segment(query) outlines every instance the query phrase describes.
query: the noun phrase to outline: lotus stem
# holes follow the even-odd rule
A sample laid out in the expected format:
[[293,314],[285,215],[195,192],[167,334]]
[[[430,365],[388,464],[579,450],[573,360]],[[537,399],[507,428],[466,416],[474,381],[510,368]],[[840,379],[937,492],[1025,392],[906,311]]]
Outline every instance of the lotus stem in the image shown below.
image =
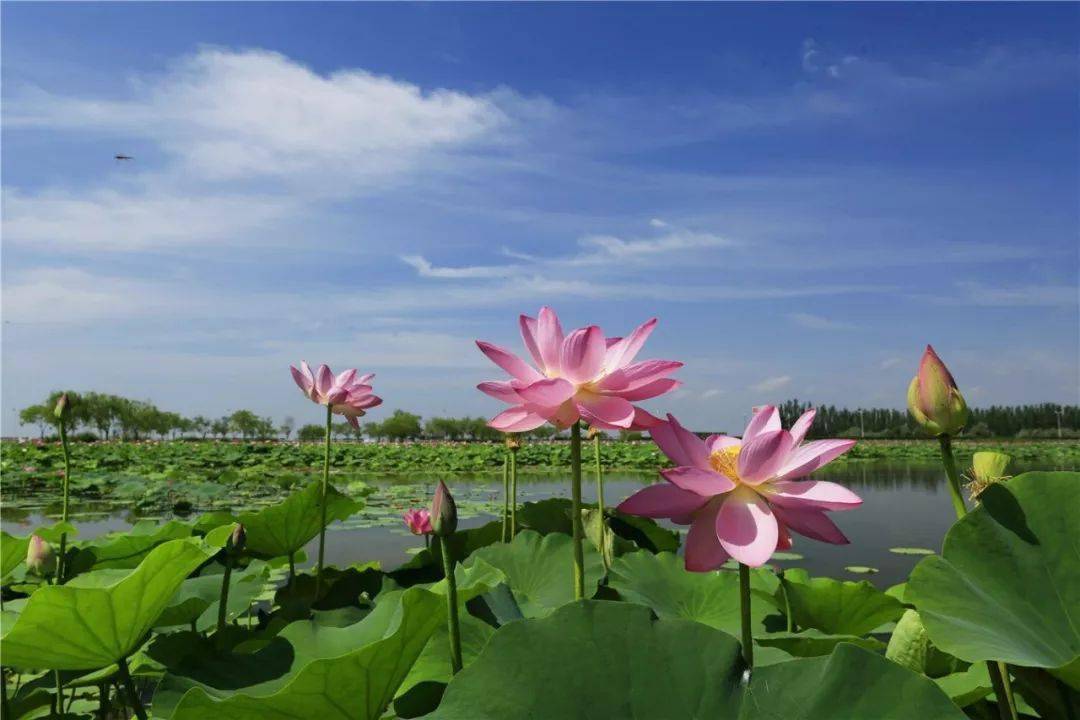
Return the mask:
[[795,631],[794,621],[792,615],[790,603],[786,586],[784,582],[784,572],[782,569],[777,573],[780,580],[780,591],[783,597],[785,609],[786,625],[786,631],[790,633]]
[[456,675],[463,667],[462,658],[459,621],[458,614],[458,601],[456,579],[454,572],[454,564],[448,542],[450,536],[440,538],[440,544],[444,573],[447,584],[447,605],[448,631],[450,643],[452,673]]
[[[1018,720],[1015,699],[1012,692],[1011,684],[1006,681],[1008,674],[1007,668],[1004,663],[986,661],[987,670],[998,701],[998,710],[1001,720]],[[945,469],[952,501],[957,518],[963,518],[968,512],[962,496],[959,475],[954,455],[952,449],[951,436],[946,433],[938,436],[940,444],[942,460]]]
[[7,668],[0,668],[0,709],[2,712],[3,717],[11,717],[6,683],[7,677]]
[[138,694],[137,690],[129,671],[126,658],[121,658],[118,662],[118,672],[128,695],[128,701],[136,716],[140,720],[147,720],[147,716]]
[[289,570],[289,574],[287,582],[287,587],[291,588],[293,586],[295,574],[295,553],[290,553],[288,557]]
[[331,406],[327,405],[327,410],[325,430],[325,440],[324,463],[320,501],[321,515],[318,556],[314,598],[316,602],[320,595],[324,563],[324,557],[329,477],[332,422],[333,416]]
[[604,479],[601,461],[601,437],[600,432],[594,430],[593,440],[597,498],[597,503],[600,522],[600,536],[601,554],[605,569],[609,571],[609,558],[606,548],[606,536],[607,530],[605,518]]
[[225,567],[220,594],[217,623],[217,633],[222,633],[225,627],[227,612],[227,605],[229,593],[229,589],[233,560],[232,556],[233,554],[230,550],[226,550],[225,557]]
[[510,491],[509,476],[509,448],[504,453],[503,476],[504,502],[502,522],[502,532],[501,536],[502,542],[509,542]]
[[571,480],[572,502],[573,572],[574,596],[576,600],[584,599],[585,580],[584,575],[583,529],[581,515],[582,506],[581,497],[581,425],[580,420],[574,423],[571,428],[571,463],[572,475]]
[[516,459],[517,449],[513,447],[510,449],[509,466],[510,486],[511,490],[510,495],[510,516],[509,537],[511,542],[516,535],[517,524],[516,526],[517,496],[517,470]]
[[59,670],[55,670],[54,675],[56,696],[55,699],[55,707],[58,714],[63,714],[64,709],[63,696],[63,685],[61,676]]
[[[71,469],[70,452],[65,419],[62,415],[59,419],[59,429],[64,461],[64,474],[62,490],[63,495],[62,504],[62,522],[66,524],[69,518],[69,505]],[[63,584],[65,568],[66,540],[66,532],[61,532],[55,583]]]
[[942,459],[946,473],[952,502],[958,519],[965,516],[967,511],[961,491],[959,475],[952,450],[951,437],[943,433],[939,438]]
[[739,563],[740,608],[741,622],[742,655],[747,668],[752,670],[754,664],[753,657],[753,638],[751,626],[750,583],[750,568],[743,563]]

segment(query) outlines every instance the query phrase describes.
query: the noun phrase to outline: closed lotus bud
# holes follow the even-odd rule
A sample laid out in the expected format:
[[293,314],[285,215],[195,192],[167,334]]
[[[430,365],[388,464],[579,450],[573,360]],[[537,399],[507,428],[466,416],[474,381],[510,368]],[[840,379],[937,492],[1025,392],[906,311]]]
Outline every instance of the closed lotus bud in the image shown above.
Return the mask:
[[966,425],[968,418],[968,408],[950,372],[934,351],[932,347],[928,345],[920,363],[918,373],[912,381],[908,390],[908,408],[917,423],[934,436],[947,435],[952,436],[958,434]]
[[244,526],[238,523],[234,528],[229,538],[227,547],[237,552],[242,551],[246,543],[246,532]]
[[28,570],[40,576],[45,576],[53,574],[55,567],[55,555],[52,546],[47,542],[37,535],[33,535],[30,539],[27,552],[26,563]]
[[58,419],[67,419],[70,414],[71,408],[70,400],[67,393],[63,393],[59,398],[54,409],[54,416]]
[[456,504],[445,483],[440,480],[436,489],[430,513],[433,534],[440,537],[448,537],[455,532],[457,525],[457,515]]

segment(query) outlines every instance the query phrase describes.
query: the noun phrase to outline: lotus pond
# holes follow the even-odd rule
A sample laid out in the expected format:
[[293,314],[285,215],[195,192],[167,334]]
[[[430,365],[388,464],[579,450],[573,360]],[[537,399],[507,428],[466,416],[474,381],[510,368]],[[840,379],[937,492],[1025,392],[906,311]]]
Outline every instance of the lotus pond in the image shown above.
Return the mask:
[[[1076,718],[1080,645],[1077,543],[1079,474],[1073,473],[1075,448],[1060,446],[1013,468],[1020,475],[984,490],[979,508],[956,522],[941,469],[924,461],[866,460],[834,464],[817,476],[858,491],[864,506],[838,522],[853,543],[839,546],[803,540],[748,575],[751,594],[741,606],[739,576],[732,565],[710,573],[688,573],[679,555],[686,536],[671,523],[595,509],[594,483],[583,484],[585,600],[575,601],[570,576],[573,526],[564,472],[520,472],[513,539],[504,541],[502,476],[487,472],[358,473],[345,462],[334,468],[326,508],[328,566],[319,589],[307,559],[316,557],[320,484],[308,467],[272,472],[228,468],[90,469],[74,480],[68,524],[60,522],[51,446],[5,446],[2,645],[6,717],[119,718],[134,714],[158,718],[598,718],[994,718],[999,701],[985,660],[1006,660],[1017,717]],[[461,523],[454,535],[423,540],[404,529],[401,511],[426,503],[437,480],[451,478]],[[67,584],[54,587],[24,564],[30,530],[54,544],[67,532]],[[616,503],[656,481],[654,472],[605,471],[607,502]],[[457,597],[457,644],[464,669],[455,673],[446,597]],[[756,652],[752,674],[736,639],[747,621]],[[456,569],[452,591],[438,562],[443,551]],[[240,550],[233,546],[238,520],[247,531]]]

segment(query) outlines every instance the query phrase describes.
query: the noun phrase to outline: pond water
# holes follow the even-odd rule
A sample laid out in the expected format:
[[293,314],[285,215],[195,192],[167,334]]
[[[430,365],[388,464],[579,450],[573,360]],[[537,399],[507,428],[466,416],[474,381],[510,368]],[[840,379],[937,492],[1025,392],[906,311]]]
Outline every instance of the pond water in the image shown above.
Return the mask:
[[[779,565],[805,567],[811,574],[870,580],[882,588],[904,581],[920,556],[890,553],[890,547],[918,547],[939,551],[944,534],[955,520],[941,466],[872,462],[851,462],[815,476],[842,484],[857,492],[865,502],[859,509],[830,515],[852,542],[845,546],[828,545],[797,536],[792,551],[801,554],[803,559],[784,561]],[[376,491],[368,498],[369,508],[380,510],[376,516],[369,513],[366,520],[331,525],[326,552],[328,564],[342,565],[378,559],[384,568],[392,568],[408,560],[408,550],[423,543],[405,531],[397,518],[401,508],[423,505],[439,477],[413,474],[408,477],[364,478]],[[446,478],[469,517],[461,521],[460,528],[477,527],[495,518],[502,501],[501,475],[495,474]],[[137,518],[128,509],[112,506],[103,512],[76,504],[79,539],[89,539],[107,532],[128,529]],[[569,497],[568,482],[559,474],[519,474],[519,502],[524,502],[551,497]],[[613,506],[647,484],[658,481],[655,473],[608,473],[605,485],[605,499]],[[56,520],[53,505],[47,513],[43,507],[4,512],[4,530],[17,534]],[[594,479],[586,473],[583,490],[584,502],[595,502]],[[857,575],[844,570],[848,566],[870,566],[880,571],[872,575]],[[1075,468],[1029,466],[1015,470]],[[316,557],[315,542],[307,550],[308,558]],[[341,478],[334,478],[338,487],[342,487]]]

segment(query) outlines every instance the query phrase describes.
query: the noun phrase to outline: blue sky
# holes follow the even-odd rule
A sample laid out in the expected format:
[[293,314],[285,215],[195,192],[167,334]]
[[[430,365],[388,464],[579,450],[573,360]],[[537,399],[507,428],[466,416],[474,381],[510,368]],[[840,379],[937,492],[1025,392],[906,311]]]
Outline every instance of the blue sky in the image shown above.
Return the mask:
[[502,408],[473,385],[502,375],[471,344],[475,337],[522,349],[516,317],[550,303],[569,327],[595,323],[616,336],[655,314],[661,321],[643,356],[683,360],[684,389],[646,405],[700,427],[739,430],[750,405],[796,396],[822,403],[900,406],[924,343],[933,342],[973,404],[1078,401],[1079,149],[1077,4],[534,4],[3,4],[3,25],[3,433],[18,432],[14,411],[60,386],[116,392],[188,414],[217,415],[241,407],[302,422],[319,420],[291,383],[286,366],[301,359],[374,372],[385,406],[432,414],[493,414]]

